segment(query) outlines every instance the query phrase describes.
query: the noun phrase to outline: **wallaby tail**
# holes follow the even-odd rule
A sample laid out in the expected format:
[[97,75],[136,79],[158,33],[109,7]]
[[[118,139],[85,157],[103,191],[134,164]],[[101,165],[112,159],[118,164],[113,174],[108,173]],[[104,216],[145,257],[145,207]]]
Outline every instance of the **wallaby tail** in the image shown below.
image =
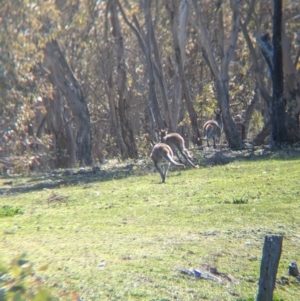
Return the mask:
[[213,132],[214,127],[210,124],[209,123],[206,127],[204,133],[205,131],[205,139],[203,140],[208,140],[210,135],[211,135],[212,130]]

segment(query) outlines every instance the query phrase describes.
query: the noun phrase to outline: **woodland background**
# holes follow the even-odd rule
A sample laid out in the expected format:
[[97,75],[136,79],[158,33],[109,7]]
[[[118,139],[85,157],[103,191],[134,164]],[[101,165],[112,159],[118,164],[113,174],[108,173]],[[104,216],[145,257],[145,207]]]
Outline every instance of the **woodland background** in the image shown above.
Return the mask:
[[[169,128],[169,132],[178,132],[184,137],[188,146],[201,145],[202,125],[213,116],[214,110],[222,110],[225,131],[223,138],[231,149],[241,149],[246,141],[258,145],[264,143],[270,134],[272,83],[270,72],[261,52],[261,37],[272,32],[272,22],[273,14],[272,1],[204,0],[67,0],[45,1],[1,0],[0,5],[0,161],[3,167],[2,174],[27,170],[37,170],[103,163],[106,158],[117,157],[124,159],[148,156],[151,151],[150,142],[157,140],[155,129]],[[282,49],[283,53],[284,91],[290,144],[300,141],[299,126],[300,96],[299,76],[300,68],[300,1],[283,1]]]

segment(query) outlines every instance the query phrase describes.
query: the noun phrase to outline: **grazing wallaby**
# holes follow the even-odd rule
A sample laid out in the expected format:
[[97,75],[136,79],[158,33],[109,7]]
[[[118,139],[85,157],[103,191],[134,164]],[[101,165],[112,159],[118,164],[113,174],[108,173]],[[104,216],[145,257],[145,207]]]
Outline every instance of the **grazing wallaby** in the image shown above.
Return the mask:
[[162,183],[164,183],[166,179],[167,174],[170,164],[172,164],[176,166],[180,166],[184,168],[186,168],[184,164],[177,163],[173,158],[173,152],[171,148],[171,147],[166,144],[162,143],[157,143],[153,148],[152,152],[150,156],[153,161],[156,168],[160,174],[162,179]]
[[191,160],[192,160],[192,158],[190,154],[186,148],[185,149],[184,141],[183,137],[179,134],[177,133],[173,133],[167,134],[168,132],[167,127],[166,129],[158,131],[160,135],[161,143],[164,143],[171,147],[174,152],[175,152],[177,157],[178,157],[179,161],[181,161],[178,155],[177,150],[178,150],[185,160],[195,168],[199,168],[199,167],[194,165]]
[[216,140],[219,140],[221,135],[222,130],[223,132],[223,128],[222,117],[221,112],[214,112],[215,114],[215,118],[214,120],[210,120],[205,123],[203,127],[203,131],[205,136],[205,140],[207,141],[207,145],[209,148],[209,139],[213,138],[213,145],[216,150]]

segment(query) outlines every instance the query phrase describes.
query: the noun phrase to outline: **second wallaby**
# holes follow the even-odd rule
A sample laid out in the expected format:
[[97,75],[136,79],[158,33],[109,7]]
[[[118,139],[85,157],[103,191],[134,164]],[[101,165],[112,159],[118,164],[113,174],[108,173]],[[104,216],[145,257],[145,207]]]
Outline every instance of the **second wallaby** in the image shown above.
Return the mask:
[[205,140],[207,141],[207,146],[210,147],[209,142],[210,139],[213,139],[213,145],[215,150],[216,148],[216,141],[219,141],[221,134],[223,130],[223,125],[221,112],[216,112],[215,110],[215,118],[214,120],[210,120],[205,123],[203,127],[203,131],[205,136]]

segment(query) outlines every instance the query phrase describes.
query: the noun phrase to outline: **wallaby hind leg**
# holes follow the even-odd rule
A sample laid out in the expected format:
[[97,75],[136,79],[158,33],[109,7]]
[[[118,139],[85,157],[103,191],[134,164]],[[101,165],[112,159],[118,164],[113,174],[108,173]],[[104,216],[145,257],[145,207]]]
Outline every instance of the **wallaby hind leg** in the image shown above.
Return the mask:
[[162,179],[162,183],[166,182],[165,181],[165,174],[163,170],[162,171],[162,166],[156,163],[155,162],[155,166],[158,171],[159,172]]
[[170,164],[170,163],[166,164],[164,166],[164,179],[163,183],[164,183],[167,176],[168,171]]
[[207,143],[207,147],[210,147],[209,142],[210,137],[207,135],[206,138]]

